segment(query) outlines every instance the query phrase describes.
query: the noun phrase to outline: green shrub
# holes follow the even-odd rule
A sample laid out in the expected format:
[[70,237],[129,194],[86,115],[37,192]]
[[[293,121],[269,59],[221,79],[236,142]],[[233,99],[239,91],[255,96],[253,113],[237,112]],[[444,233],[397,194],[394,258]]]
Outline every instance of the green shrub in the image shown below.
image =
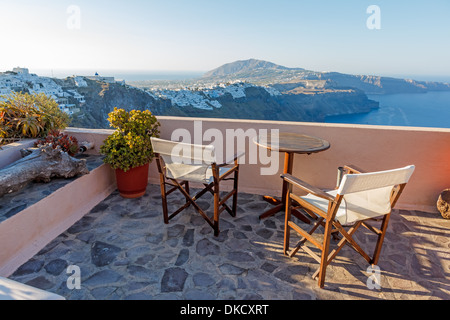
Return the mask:
[[56,101],[42,93],[31,95],[27,93],[21,93],[15,92],[10,95],[6,101],[0,101],[0,142],[6,142],[13,141],[17,139],[43,137],[53,130],[65,129],[68,125],[70,121],[69,116],[60,110]]
[[100,152],[105,155],[104,162],[109,164],[114,169],[121,169],[125,172],[133,168],[142,166],[152,161],[154,157],[151,142],[151,137],[159,137],[159,130],[160,124],[152,113],[148,110],[144,111],[133,110],[129,112],[122,109],[115,108],[109,115],[108,120],[111,126],[117,130],[106,139],[100,149]]

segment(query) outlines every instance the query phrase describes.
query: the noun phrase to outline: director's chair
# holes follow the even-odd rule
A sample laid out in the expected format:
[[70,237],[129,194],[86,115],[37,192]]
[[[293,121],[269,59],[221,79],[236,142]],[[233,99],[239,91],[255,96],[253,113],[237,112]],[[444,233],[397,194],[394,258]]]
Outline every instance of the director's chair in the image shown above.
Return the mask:
[[[414,171],[414,166],[379,172],[363,173],[359,170],[346,166],[342,180],[336,190],[326,192],[311,185],[289,174],[282,175],[282,177],[289,185],[286,197],[287,201],[285,219],[284,254],[292,257],[301,249],[319,263],[320,267],[313,275],[314,280],[318,277],[319,288],[323,288],[325,283],[326,269],[346,243],[356,250],[369,264],[376,265],[378,262],[389,221],[391,212]],[[378,236],[373,257],[369,256],[352,237],[361,225]],[[303,210],[317,221],[308,233],[291,220],[291,212],[293,208]],[[289,252],[290,232],[291,228],[303,237],[293,250]],[[330,237],[337,232],[343,236],[336,248],[330,253]],[[325,229],[322,242],[312,235],[321,225]],[[368,221],[377,218],[381,218],[381,229],[371,226]],[[308,193],[306,196],[299,196],[293,193],[293,185]],[[308,241],[321,251],[321,257],[304,244]],[[349,227],[347,232],[344,227]]]
[[[242,153],[236,154],[233,158],[222,164],[217,164],[214,145],[198,145],[175,142],[156,138],[152,138],[152,145],[153,149],[156,154],[156,161],[160,177],[160,185],[161,189],[164,223],[168,224],[170,220],[176,216],[185,209],[192,205],[214,230],[214,234],[217,238],[220,232],[219,227],[219,216],[225,209],[232,217],[236,217],[238,189],[239,167],[238,159],[244,154]],[[186,199],[186,203],[174,212],[169,215],[167,202],[167,196],[176,190],[180,191]],[[211,219],[205,211],[195,202],[207,192],[210,192],[214,197],[214,213]],[[228,180],[233,180],[233,190],[222,198],[220,196],[220,182]],[[203,184],[204,188],[193,197],[191,197],[189,187],[189,182]],[[232,209],[225,203],[232,197]],[[172,187],[167,190],[167,186]]]

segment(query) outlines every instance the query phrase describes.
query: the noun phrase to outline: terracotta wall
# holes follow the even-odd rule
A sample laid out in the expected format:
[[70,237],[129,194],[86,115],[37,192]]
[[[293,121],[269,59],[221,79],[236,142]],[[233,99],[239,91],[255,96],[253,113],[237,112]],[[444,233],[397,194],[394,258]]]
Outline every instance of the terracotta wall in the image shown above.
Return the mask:
[[[399,202],[398,208],[415,209],[435,212],[437,198],[442,190],[450,187],[450,129],[439,129],[350,125],[288,122],[208,119],[180,118],[174,117],[159,117],[161,124],[161,137],[169,140],[177,129],[185,129],[191,133],[192,142],[194,139],[194,122],[200,120],[203,134],[209,129],[218,129],[224,137],[227,129],[235,130],[241,128],[245,132],[251,129],[258,132],[262,129],[278,129],[282,132],[296,132],[316,136],[329,141],[331,145],[330,149],[321,153],[310,155],[296,155],[294,163],[294,175],[314,185],[324,188],[334,188],[336,182],[337,168],[343,165],[352,164],[369,171],[392,169],[412,164],[416,166],[416,170],[412,178]],[[261,164],[246,164],[242,166],[240,184],[241,191],[262,194],[280,195],[281,183],[280,175],[283,168],[284,155],[279,155],[280,169],[278,173],[271,176],[260,176]],[[150,181],[157,183],[156,169],[153,164],[150,176]],[[247,152],[251,149],[248,145],[254,143],[247,138]]]
[[36,203],[4,221],[0,225],[0,276],[9,277],[17,268],[30,259],[55,238],[70,227],[115,190],[114,176],[109,166],[103,165],[89,173],[79,178]]
[[[441,191],[450,187],[450,129],[350,125],[288,122],[189,118],[171,117],[158,117],[161,124],[161,138],[170,139],[181,130],[190,133],[192,141],[201,138],[210,129],[218,130],[226,140],[226,130],[236,131],[240,128],[244,132],[278,129],[282,132],[296,132],[316,136],[329,141],[332,147],[324,152],[311,155],[296,155],[294,163],[294,175],[314,185],[324,188],[334,188],[336,183],[337,168],[342,165],[351,164],[368,171],[387,170],[412,164],[416,166],[416,170],[398,204],[397,208],[413,209],[436,212],[436,202]],[[245,192],[279,196],[281,192],[281,181],[280,177],[283,167],[284,155],[278,155],[280,169],[276,174],[269,176],[261,176],[261,168],[268,167],[259,163],[249,165],[249,154],[255,146],[249,137],[244,137],[246,141],[246,164],[242,165],[240,184],[240,191]],[[69,128],[67,132],[76,136],[81,140],[94,141],[97,149],[90,151],[96,153],[103,141],[112,131]],[[155,162],[152,162],[149,178],[151,183],[159,183]],[[201,130],[198,129],[201,122]]]

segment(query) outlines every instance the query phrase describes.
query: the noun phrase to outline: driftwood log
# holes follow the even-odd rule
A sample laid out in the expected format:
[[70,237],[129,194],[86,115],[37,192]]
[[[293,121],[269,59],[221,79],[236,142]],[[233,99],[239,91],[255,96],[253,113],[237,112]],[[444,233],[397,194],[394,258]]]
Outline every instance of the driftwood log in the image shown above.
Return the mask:
[[25,155],[22,151],[23,158],[0,170],[0,197],[6,194],[18,191],[24,187],[30,182],[50,182],[52,178],[71,178],[80,175],[90,173],[86,166],[86,160],[80,160],[70,156],[59,148],[53,149],[51,145],[39,148],[35,149],[25,150]]

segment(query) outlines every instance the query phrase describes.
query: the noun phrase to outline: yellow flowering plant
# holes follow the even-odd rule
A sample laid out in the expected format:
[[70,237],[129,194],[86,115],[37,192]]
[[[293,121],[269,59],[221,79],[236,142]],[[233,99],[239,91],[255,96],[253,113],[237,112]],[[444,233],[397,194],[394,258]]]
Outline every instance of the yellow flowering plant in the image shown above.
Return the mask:
[[105,155],[104,162],[109,164],[114,169],[120,169],[126,172],[133,168],[142,166],[152,161],[154,157],[151,142],[151,137],[159,137],[159,130],[160,124],[152,113],[146,109],[145,111],[133,110],[128,112],[123,109],[115,108],[113,112],[109,113],[108,121],[110,122],[110,126],[116,129],[114,133],[106,139],[100,149],[100,152]]

